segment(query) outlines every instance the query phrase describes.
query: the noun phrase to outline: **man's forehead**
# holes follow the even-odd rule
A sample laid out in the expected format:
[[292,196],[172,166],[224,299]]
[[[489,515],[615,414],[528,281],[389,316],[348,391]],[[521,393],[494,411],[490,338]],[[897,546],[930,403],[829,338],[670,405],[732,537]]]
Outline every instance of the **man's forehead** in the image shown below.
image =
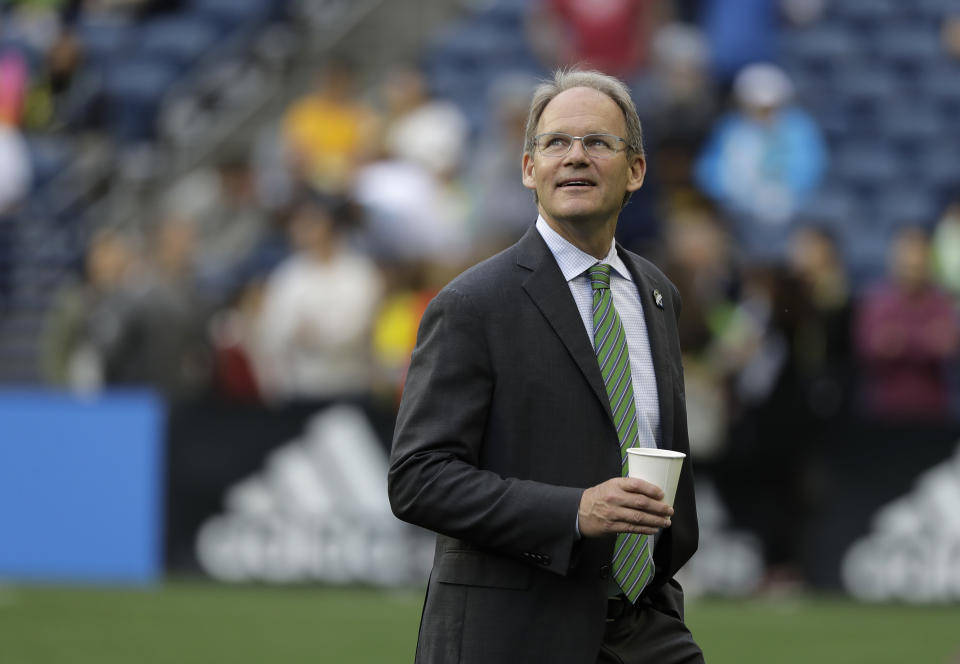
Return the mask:
[[538,123],[541,129],[547,129],[546,124],[555,124],[567,122],[600,123],[596,128],[615,129],[625,129],[625,119],[622,111],[613,99],[598,90],[585,87],[577,87],[562,91],[546,105]]

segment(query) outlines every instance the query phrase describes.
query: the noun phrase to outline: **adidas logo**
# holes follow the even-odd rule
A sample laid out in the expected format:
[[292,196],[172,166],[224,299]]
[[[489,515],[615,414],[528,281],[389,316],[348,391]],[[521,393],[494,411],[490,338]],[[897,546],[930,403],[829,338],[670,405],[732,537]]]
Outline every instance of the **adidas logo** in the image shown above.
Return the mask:
[[425,582],[432,564],[434,541],[431,534],[401,522],[392,515],[386,491],[387,460],[376,435],[362,411],[352,406],[341,405],[327,408],[309,421],[303,435],[272,451],[261,471],[230,488],[225,497],[225,512],[207,520],[199,530],[196,542],[197,557],[204,572],[224,582],[291,582],[364,583],[391,586]]
[[853,596],[866,601],[901,600],[915,602],[948,602],[960,599],[960,484],[960,446],[954,457],[929,469],[919,477],[914,491],[882,507],[874,516],[871,533],[857,541],[847,550],[843,561],[842,576],[845,587]]

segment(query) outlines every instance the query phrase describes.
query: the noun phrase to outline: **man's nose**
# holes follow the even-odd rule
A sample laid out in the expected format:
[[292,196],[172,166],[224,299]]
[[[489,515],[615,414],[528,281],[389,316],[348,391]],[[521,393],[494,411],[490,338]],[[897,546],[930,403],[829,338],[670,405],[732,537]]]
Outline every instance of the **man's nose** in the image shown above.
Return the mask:
[[566,154],[564,161],[568,163],[584,163],[589,161],[589,157],[585,150],[582,139],[577,139],[572,141],[570,148]]

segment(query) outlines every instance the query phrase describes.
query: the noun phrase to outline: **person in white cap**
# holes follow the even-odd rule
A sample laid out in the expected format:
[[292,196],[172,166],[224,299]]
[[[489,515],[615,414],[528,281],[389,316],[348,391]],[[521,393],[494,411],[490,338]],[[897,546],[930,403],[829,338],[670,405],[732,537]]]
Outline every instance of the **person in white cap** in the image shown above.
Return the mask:
[[721,205],[731,217],[741,245],[748,256],[768,258],[780,256],[785,249],[791,228],[790,224],[801,204],[819,184],[826,167],[827,151],[821,132],[811,116],[792,103],[793,85],[785,72],[775,65],[759,63],[747,66],[735,77],[733,94],[739,108],[720,119],[698,159],[695,168],[695,179],[698,186]]

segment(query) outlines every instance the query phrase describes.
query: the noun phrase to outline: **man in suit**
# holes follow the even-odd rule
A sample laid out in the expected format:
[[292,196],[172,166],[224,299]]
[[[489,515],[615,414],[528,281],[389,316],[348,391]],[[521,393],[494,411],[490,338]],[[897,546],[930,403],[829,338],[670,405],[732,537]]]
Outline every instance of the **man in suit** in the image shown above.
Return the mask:
[[658,447],[689,452],[677,320],[680,304],[677,290],[655,266],[614,243],[618,212],[643,181],[645,168],[640,122],[625,85],[598,72],[563,71],[535,91],[527,124],[522,179],[534,191],[540,218],[517,244],[465,272],[440,292],[424,313],[406,384],[394,437],[389,478],[390,501],[397,517],[439,533],[420,629],[416,661],[425,663],[608,662],[675,664],[703,661],[703,656],[683,622],[683,594],[673,575],[696,551],[697,527],[690,462],[685,460],[673,509],[662,502],[662,490],[642,480],[625,477],[626,447]]

